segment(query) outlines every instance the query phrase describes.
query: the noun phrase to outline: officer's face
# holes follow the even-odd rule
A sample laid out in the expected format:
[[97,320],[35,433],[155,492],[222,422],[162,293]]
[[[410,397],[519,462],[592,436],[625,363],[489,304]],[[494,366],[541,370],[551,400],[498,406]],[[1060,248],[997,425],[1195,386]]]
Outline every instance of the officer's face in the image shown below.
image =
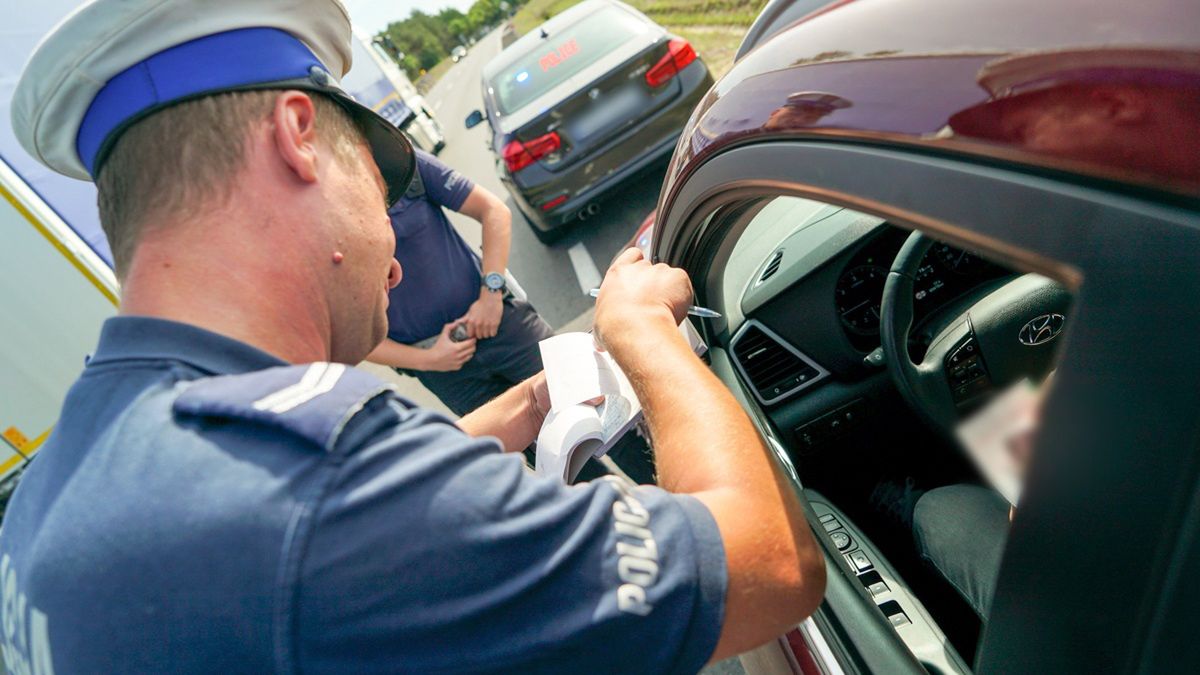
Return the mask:
[[387,331],[388,291],[400,282],[402,271],[394,256],[395,238],[386,209],[387,187],[367,147],[364,143],[358,149],[357,161],[338,160],[340,175],[330,195],[338,224],[337,247],[343,258],[333,265],[334,298],[340,298],[333,309],[333,360],[356,364],[382,341]]

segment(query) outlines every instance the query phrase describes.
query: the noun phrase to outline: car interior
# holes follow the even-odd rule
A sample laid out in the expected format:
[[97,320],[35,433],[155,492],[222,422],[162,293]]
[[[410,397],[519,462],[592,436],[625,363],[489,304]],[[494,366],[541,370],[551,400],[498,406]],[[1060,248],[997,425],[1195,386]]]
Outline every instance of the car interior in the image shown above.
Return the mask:
[[[988,485],[955,439],[955,427],[999,392],[1023,382],[1041,383],[1054,366],[1059,335],[1072,298],[1062,286],[1042,276],[1018,273],[971,251],[935,240],[859,211],[783,194],[736,201],[714,211],[708,218],[728,221],[720,228],[738,232],[716,256],[703,294],[708,305],[724,315],[706,328],[731,357],[733,369],[715,371],[732,386],[752,393],[745,404],[799,472],[816,521],[847,564],[842,571],[858,581],[919,661],[944,672],[963,672],[973,660],[982,622],[968,604],[914,549],[911,509],[922,492],[945,485]],[[1019,339],[1025,322],[1047,316],[1043,339]]]

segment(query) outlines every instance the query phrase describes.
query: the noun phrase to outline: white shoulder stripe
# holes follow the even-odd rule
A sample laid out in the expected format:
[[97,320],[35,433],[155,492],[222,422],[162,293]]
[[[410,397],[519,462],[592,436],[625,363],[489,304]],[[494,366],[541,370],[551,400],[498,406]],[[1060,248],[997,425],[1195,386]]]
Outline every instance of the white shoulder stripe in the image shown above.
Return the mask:
[[298,382],[252,403],[255,409],[281,414],[293,409],[333,389],[347,368],[343,364],[329,363],[313,363]]
[[289,398],[299,392],[311,388],[320,378],[328,364],[324,363],[312,363],[306,371],[299,382],[264,397],[253,403],[253,408],[261,410],[268,409],[285,399]]
[[317,382],[310,388],[302,392],[298,392],[292,397],[282,401],[271,407],[270,411],[279,415],[332,390],[335,387],[347,367],[341,364],[327,364],[327,367]]

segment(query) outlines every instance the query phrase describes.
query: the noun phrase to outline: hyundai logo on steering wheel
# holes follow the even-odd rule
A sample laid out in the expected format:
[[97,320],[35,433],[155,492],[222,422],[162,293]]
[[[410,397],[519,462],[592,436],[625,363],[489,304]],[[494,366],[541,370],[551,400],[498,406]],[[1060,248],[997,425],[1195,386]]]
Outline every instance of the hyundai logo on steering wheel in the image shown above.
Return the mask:
[[1065,322],[1065,315],[1052,313],[1038,316],[1025,324],[1021,329],[1018,336],[1021,343],[1030,346],[1037,346],[1048,342],[1056,337],[1063,329]]

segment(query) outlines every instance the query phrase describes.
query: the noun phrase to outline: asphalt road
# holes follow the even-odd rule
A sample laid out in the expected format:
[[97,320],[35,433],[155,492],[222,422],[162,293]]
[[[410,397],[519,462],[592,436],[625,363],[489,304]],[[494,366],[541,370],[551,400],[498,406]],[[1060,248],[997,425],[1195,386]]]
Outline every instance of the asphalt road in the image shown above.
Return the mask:
[[[426,96],[446,132],[447,143],[439,158],[477,183],[506,199],[513,214],[513,236],[509,267],[541,315],[557,330],[577,319],[590,308],[592,300],[584,295],[585,287],[593,287],[611,259],[630,238],[645,216],[654,208],[666,169],[666,161],[643,172],[600,202],[601,213],[575,225],[558,242],[548,247],[539,242],[497,176],[494,156],[490,148],[490,132],[486,123],[469,130],[465,128],[464,120],[471,111],[482,107],[481,90],[481,72],[485,64],[500,52],[500,31],[494,31],[474,46],[463,60],[448,71]],[[452,213],[451,220],[470,244],[477,247],[480,242],[480,225],[471,219]]]

